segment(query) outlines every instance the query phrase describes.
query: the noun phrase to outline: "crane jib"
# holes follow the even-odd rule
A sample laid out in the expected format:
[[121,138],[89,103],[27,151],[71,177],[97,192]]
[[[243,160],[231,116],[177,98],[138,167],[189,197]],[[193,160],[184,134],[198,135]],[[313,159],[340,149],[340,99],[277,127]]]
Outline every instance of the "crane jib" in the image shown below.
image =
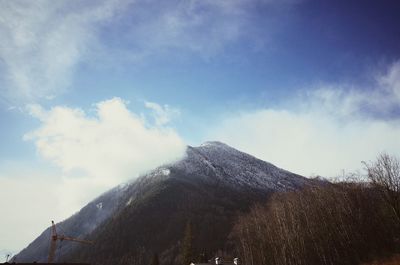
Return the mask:
[[57,234],[56,227],[54,221],[52,221],[51,234],[50,248],[49,249],[48,263],[53,263],[55,255],[57,240],[61,241],[65,240],[75,242],[86,244],[93,244],[93,242],[91,241],[79,239]]

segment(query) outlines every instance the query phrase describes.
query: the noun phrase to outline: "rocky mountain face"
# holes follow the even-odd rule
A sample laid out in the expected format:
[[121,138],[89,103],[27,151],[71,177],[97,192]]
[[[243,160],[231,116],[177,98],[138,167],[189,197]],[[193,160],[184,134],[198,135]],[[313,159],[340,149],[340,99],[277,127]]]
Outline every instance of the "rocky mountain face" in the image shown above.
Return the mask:
[[[314,181],[279,168],[271,164],[239,151],[220,142],[207,142],[198,147],[188,147],[184,158],[174,163],[160,167],[127,184],[121,185],[105,193],[84,207],[77,214],[58,224],[69,236],[94,240],[94,244],[89,246],[68,242],[62,242],[57,249],[56,257],[57,261],[90,262],[96,264],[147,264],[154,254],[158,254],[162,264],[179,264],[185,227],[192,225],[193,249],[195,255],[210,255],[219,250],[230,251],[229,236],[237,215],[248,210],[253,204],[265,200],[274,192],[281,192],[295,190],[312,185],[317,185]],[[48,229],[15,257],[17,262],[46,261],[49,247],[50,230]]]

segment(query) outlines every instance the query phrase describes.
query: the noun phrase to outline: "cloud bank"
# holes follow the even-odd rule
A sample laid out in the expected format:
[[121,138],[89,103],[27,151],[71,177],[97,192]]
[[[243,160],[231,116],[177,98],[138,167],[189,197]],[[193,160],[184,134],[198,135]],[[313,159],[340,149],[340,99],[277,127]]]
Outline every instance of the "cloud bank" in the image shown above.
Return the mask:
[[143,117],[129,111],[124,101],[118,97],[95,104],[95,117],[90,116],[82,110],[65,107],[55,107],[48,111],[44,110],[36,104],[30,107],[31,114],[43,123],[40,128],[26,135],[25,139],[34,141],[38,151],[44,158],[53,162],[67,172],[73,172],[82,171],[96,181],[110,187],[132,178],[159,165],[170,162],[181,157],[185,150],[185,145],[182,140],[174,130],[166,126],[166,121],[167,114],[163,114],[163,108],[152,102],[153,107],[158,106],[158,114],[162,122],[157,119],[155,125],[150,125]]
[[340,175],[342,170],[351,171],[362,168],[361,161],[373,160],[381,152],[386,151],[400,156],[400,119],[395,115],[389,115],[399,111],[400,103],[400,63],[396,62],[375,78],[374,86],[370,89],[355,86],[339,85],[328,85],[305,93],[290,103],[290,107],[260,109],[252,111],[236,113],[225,118],[221,124],[210,133],[210,137],[224,141],[238,148],[286,169],[308,176],[313,175],[321,175],[327,177],[334,177]]

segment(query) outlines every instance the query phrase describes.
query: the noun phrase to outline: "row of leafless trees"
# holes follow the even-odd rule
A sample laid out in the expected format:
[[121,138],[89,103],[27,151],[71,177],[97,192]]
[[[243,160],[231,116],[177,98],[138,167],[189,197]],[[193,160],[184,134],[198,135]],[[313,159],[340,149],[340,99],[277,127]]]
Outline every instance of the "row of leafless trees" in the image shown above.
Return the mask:
[[381,155],[375,163],[365,164],[371,182],[367,183],[345,182],[334,184],[329,184],[300,191],[272,196],[267,205],[259,205],[253,208],[250,213],[239,218],[233,233],[237,247],[244,264],[251,265],[265,265],[274,264],[279,265],[348,264],[358,264],[363,261],[386,255],[396,251],[399,235],[399,226],[400,202],[399,191],[400,167],[397,159],[386,155]]

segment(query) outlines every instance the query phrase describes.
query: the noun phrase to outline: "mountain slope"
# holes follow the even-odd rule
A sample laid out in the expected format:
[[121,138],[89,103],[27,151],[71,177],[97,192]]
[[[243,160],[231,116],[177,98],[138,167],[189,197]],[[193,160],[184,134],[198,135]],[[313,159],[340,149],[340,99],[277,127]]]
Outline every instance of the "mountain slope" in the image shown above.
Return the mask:
[[[245,211],[254,203],[264,200],[273,192],[295,190],[308,185],[314,185],[313,181],[292,173],[218,142],[208,142],[198,147],[188,147],[186,155],[182,160],[158,168],[130,183],[113,189],[91,202],[78,213],[61,223],[64,230],[73,237],[85,237],[95,241],[95,245],[88,247],[65,242],[57,254],[58,261],[87,261],[98,264],[121,264],[125,263],[136,264],[146,263],[151,255],[158,253],[163,264],[177,264],[185,226],[190,222],[193,226],[194,246],[197,253],[214,253],[217,249],[227,249],[226,243],[237,213]],[[48,229],[17,256],[17,261],[45,261],[49,242],[49,230]]]

